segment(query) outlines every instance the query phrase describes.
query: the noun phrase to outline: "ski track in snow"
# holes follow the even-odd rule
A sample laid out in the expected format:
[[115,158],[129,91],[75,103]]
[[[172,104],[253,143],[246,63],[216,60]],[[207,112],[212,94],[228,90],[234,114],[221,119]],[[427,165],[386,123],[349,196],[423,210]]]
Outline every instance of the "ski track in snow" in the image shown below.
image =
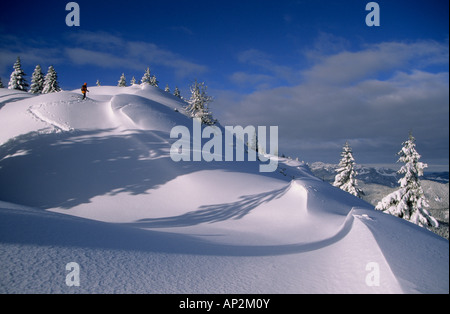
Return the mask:
[[[60,122],[54,120],[50,118],[51,114],[48,113],[44,108],[44,104],[39,104],[41,105],[35,105],[31,106],[28,110],[29,113],[39,120],[50,125],[56,132],[60,132],[64,131],[66,132],[73,131],[73,128],[70,127],[67,122],[62,121]],[[54,106],[59,104],[49,103],[51,104],[45,104],[48,106]]]

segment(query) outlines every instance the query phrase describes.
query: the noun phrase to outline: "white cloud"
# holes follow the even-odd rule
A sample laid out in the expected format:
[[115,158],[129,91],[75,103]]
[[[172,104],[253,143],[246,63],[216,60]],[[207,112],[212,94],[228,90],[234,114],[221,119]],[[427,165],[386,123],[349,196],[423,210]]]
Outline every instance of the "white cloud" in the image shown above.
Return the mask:
[[437,64],[442,65],[448,62],[448,46],[434,41],[421,41],[413,43],[393,42],[387,42],[368,46],[362,50],[353,52],[349,51],[343,51],[336,54],[324,56],[319,59],[317,64],[307,71],[303,73],[305,79],[310,82],[314,81],[317,83],[339,85],[345,85],[353,83],[363,79],[371,78],[375,78],[382,73],[407,68],[422,68]]
[[[288,150],[312,154],[322,153],[325,160],[329,157],[323,145],[332,149],[339,147],[347,140],[354,141],[360,150],[368,153],[367,159],[384,157],[388,160],[374,160],[370,162],[383,162],[394,161],[397,148],[412,129],[417,138],[432,157],[439,158],[433,153],[446,148],[448,156],[440,156],[448,161],[449,103],[449,79],[445,66],[448,62],[448,46],[434,42],[425,42],[403,43],[390,42],[367,46],[363,50],[352,52],[345,51],[318,58],[313,66],[302,73],[304,80],[302,84],[256,91],[249,95],[244,95],[235,103],[222,103],[222,99],[217,99],[216,108],[227,107],[226,112],[219,112],[223,123],[263,125],[279,125],[281,148],[286,150],[288,143],[297,143],[298,147],[289,146]],[[243,56],[243,60],[251,62],[264,60],[264,55],[256,51],[250,51]],[[437,73],[428,71],[427,66],[440,65],[443,72]]]
[[[58,64],[64,60],[61,54],[61,50],[54,46],[53,43],[39,41],[34,39],[24,40],[16,36],[4,34],[0,34],[0,75],[5,83],[5,78],[9,76],[13,69],[13,65],[19,55],[23,67],[34,68],[38,63],[44,67],[53,64]],[[31,72],[26,74],[31,75]]]
[[[72,63],[80,65],[89,65],[87,64],[108,68],[114,68],[119,65],[123,68],[137,69],[136,62],[131,62],[123,57],[121,58],[109,53],[90,50],[85,49],[81,48],[66,48],[65,53]],[[143,69],[143,65],[138,68]]]
[[76,47],[84,47],[82,48],[98,51],[109,51],[118,49],[122,49],[126,44],[126,40],[119,36],[106,32],[100,31],[96,32],[88,31],[79,31],[75,33],[68,33],[67,37],[69,41],[74,43]]
[[271,87],[276,80],[273,76],[265,74],[254,74],[248,73],[241,71],[239,71],[232,74],[229,78],[234,84],[244,87],[249,87],[247,86],[255,87],[255,85],[257,89],[266,89]]
[[[238,61],[244,64],[250,65],[255,67],[259,71],[265,72],[264,74],[272,76],[278,80],[283,80],[287,82],[298,82],[298,72],[293,69],[293,67],[281,65],[273,61],[271,56],[259,50],[255,49],[251,49],[240,52],[237,56]],[[248,75],[256,75],[255,73]],[[262,73],[258,73],[259,76]]]
[[74,34],[66,36],[68,43],[39,42],[5,35],[0,36],[0,73],[6,73],[8,68],[11,68],[16,58],[20,55],[25,65],[48,64],[67,64],[90,65],[108,68],[117,68],[144,71],[146,67],[164,67],[169,69],[179,78],[202,74],[208,71],[208,67],[185,59],[184,57],[152,43],[136,41],[129,41],[119,36],[103,32],[85,32]]
[[131,41],[126,43],[125,50],[127,55],[127,59],[134,60],[141,60],[150,64],[163,66],[172,69],[178,77],[183,78],[192,75],[196,75],[204,73],[208,71],[208,67],[185,60],[182,56],[165,49],[163,49],[152,43],[140,42],[133,42]]
[[187,60],[183,57],[169,50],[164,49],[153,43],[138,41],[128,41],[119,36],[102,32],[82,32],[84,34],[70,37],[77,43],[77,48],[67,48],[66,51],[71,61],[80,64],[89,64],[103,66],[101,67],[115,68],[119,65],[123,68],[127,68],[135,70],[145,70],[146,66],[155,67],[162,66],[171,69],[177,77],[182,78],[189,76],[201,74],[208,71],[207,67]]

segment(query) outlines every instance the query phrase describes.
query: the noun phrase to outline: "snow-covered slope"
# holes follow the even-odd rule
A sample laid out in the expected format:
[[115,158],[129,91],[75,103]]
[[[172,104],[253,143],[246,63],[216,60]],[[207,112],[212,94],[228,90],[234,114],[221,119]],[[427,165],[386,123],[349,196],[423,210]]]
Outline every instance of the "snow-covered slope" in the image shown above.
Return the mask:
[[[172,140],[168,134],[173,127],[180,124],[192,129],[192,120],[183,114],[182,101],[157,88],[136,86],[129,87],[91,87],[88,101],[81,101],[77,91],[36,96],[22,95],[4,103],[0,110],[0,285],[1,293],[34,292],[85,293],[299,293],[448,293],[448,242],[425,230],[399,219],[373,210],[372,206],[315,178],[301,162],[279,158],[279,171],[260,174],[257,162],[174,162],[169,155]],[[72,261],[80,265],[80,287],[66,286],[66,265]],[[0,98],[10,92],[0,88]]]

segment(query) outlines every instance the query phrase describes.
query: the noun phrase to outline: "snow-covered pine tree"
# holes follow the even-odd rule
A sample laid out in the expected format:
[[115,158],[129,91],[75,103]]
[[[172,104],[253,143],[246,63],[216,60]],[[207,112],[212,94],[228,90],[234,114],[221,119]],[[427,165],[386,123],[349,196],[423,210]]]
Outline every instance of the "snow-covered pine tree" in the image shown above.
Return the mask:
[[180,91],[176,85],[174,92],[174,96],[179,97],[177,98],[181,98],[181,94]]
[[355,169],[355,159],[354,161],[352,150],[347,141],[341,154],[342,159],[340,160],[339,167],[336,171],[337,172],[333,186],[337,187],[351,194],[360,198],[364,195],[362,190],[357,187],[357,178],[356,180],[357,173]]
[[157,79],[155,75],[152,75],[150,78],[150,85],[153,86],[158,87],[159,83],[159,81]]
[[259,154],[260,146],[259,148],[259,143],[258,138],[256,130],[253,134],[253,135],[250,147],[252,149],[258,154]]
[[131,85],[131,86],[135,84],[136,84],[136,80],[134,76],[133,76],[130,83]]
[[118,82],[118,85],[116,86],[121,87],[126,87],[126,79],[124,74],[123,72]]
[[151,78],[150,70],[149,67],[148,67],[141,80],[141,84],[150,84]]
[[189,113],[191,117],[200,118],[202,123],[208,125],[214,125],[217,121],[213,119],[212,114],[209,110],[209,104],[213,101],[212,97],[207,95],[207,87],[204,82],[200,83],[196,80],[191,87],[191,97],[186,108],[187,113]]
[[165,91],[166,92],[170,93],[170,89],[168,84],[166,84]]
[[38,94],[42,93],[44,84],[44,75],[42,72],[41,66],[39,65],[37,65],[32,75],[31,85],[30,88],[29,92],[33,94]]
[[257,159],[260,160],[260,152],[264,154],[263,149],[264,148],[260,147],[257,133],[257,130],[255,130],[255,131],[253,134],[252,139],[250,144],[250,148],[256,152]]
[[398,162],[405,163],[397,173],[405,175],[399,180],[400,188],[382,199],[377,205],[375,209],[383,211],[390,214],[404,219],[422,227],[438,227],[439,225],[437,221],[425,208],[429,206],[425,198],[423,190],[420,182],[419,177],[423,175],[423,171],[428,165],[419,161],[420,157],[415,148],[415,139],[410,132],[408,140],[404,142],[401,151],[397,154],[400,156]]
[[57,79],[57,74],[53,66],[49,66],[47,73],[45,76],[44,80],[44,84],[42,93],[44,94],[48,93],[52,93],[61,91],[61,88],[59,86]]
[[14,89],[23,91],[27,91],[29,85],[28,84],[25,78],[26,74],[24,72],[21,67],[21,62],[20,57],[17,57],[17,59],[13,67],[14,71],[11,73],[10,80],[8,85],[8,89]]

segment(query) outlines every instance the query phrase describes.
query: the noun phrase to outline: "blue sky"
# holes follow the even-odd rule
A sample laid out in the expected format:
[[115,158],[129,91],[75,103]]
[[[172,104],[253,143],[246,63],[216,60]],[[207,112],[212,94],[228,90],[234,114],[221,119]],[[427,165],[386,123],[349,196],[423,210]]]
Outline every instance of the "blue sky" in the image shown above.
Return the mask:
[[447,0],[417,1],[395,0],[379,1],[381,26],[369,28],[365,23],[367,1],[358,0],[220,1],[76,1],[80,7],[80,27],[68,27],[65,23],[67,1],[44,1],[2,4],[0,12],[0,76],[4,84],[8,81],[16,57],[20,55],[25,72],[30,76],[37,63],[45,69],[54,64],[62,89],[77,89],[84,81],[93,86],[98,79],[105,85],[116,85],[123,71],[128,81],[134,76],[139,80],[148,66],[157,77],[161,88],[179,86],[183,96],[188,96],[188,87],[194,79],[206,82],[215,101],[211,108],[223,125],[279,125],[280,152],[309,162],[318,161],[337,163],[342,146],[348,141],[353,148],[356,162],[364,164],[393,164],[398,159],[395,155],[411,129],[417,140],[417,148],[432,170],[448,169],[449,149],[448,89],[449,5]]

